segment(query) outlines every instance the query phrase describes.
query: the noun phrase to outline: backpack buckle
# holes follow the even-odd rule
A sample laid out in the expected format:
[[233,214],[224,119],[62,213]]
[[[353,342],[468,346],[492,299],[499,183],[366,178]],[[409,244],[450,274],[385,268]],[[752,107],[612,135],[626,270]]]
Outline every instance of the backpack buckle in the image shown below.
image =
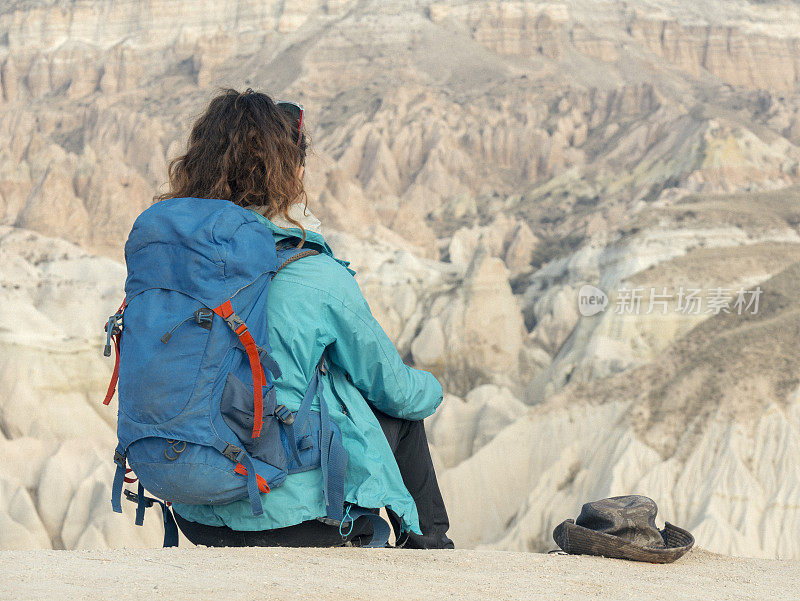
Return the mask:
[[[126,499],[135,503],[139,503],[139,499],[138,494],[130,490],[126,489],[123,492]],[[144,497],[143,500],[144,506],[148,508],[153,506],[154,499],[148,497]]]
[[276,407],[273,413],[275,417],[283,423],[287,425],[291,425],[295,420],[295,416],[286,406],[281,404]]
[[107,357],[111,355],[111,341],[113,336],[118,336],[122,330],[122,313],[119,312],[109,317],[105,327],[106,336],[106,342],[103,353]]
[[231,313],[229,316],[224,318],[229,327],[235,332],[241,325],[245,325],[245,322],[235,313]]
[[227,444],[225,448],[222,452],[223,456],[234,462],[239,462],[244,452],[243,449],[231,444]]
[[117,450],[115,450],[114,455],[114,463],[123,468],[127,467],[126,466],[126,453],[121,453]]

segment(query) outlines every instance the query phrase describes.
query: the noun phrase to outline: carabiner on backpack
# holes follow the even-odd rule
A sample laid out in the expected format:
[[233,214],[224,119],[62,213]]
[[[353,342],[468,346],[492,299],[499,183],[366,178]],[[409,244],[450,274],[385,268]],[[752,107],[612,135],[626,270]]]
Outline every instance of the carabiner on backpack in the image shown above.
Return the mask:
[[115,392],[119,375],[120,359],[120,344],[123,325],[123,314],[127,304],[127,299],[124,299],[115,314],[110,316],[105,326],[106,336],[106,343],[104,349],[104,356],[111,356],[111,344],[113,339],[115,351],[115,365],[103,404],[108,406]]

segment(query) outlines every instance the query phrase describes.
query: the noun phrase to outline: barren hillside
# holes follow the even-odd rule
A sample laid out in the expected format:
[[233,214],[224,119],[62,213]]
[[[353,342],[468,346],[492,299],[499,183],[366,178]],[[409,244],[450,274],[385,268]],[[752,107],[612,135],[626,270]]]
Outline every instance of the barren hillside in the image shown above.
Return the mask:
[[[800,558],[800,378],[796,356],[800,246],[800,5],[793,2],[698,0],[606,2],[312,0],[304,3],[71,0],[24,0],[0,5],[0,548],[75,548],[157,544],[158,519],[138,530],[108,509],[114,412],[99,405],[111,366],[100,354],[102,323],[118,303],[124,277],[121,248],[133,220],[164,183],[166,161],[181,150],[191,123],[219,86],[254,87],[304,104],[315,154],[306,163],[310,204],[338,255],[351,261],[374,313],[408,361],[439,376],[447,399],[428,427],[458,545],[541,551],[550,547],[551,528],[592,498],[625,493],[649,494],[659,502],[662,517],[695,531],[700,546],[718,552],[765,557]],[[577,294],[583,285],[597,286],[610,297],[605,312],[581,316]],[[761,289],[757,312],[735,310],[736,293]],[[728,312],[709,311],[709,294],[725,289]],[[684,291],[698,289],[706,305],[686,312]],[[632,290],[640,290],[641,312],[625,311]]]

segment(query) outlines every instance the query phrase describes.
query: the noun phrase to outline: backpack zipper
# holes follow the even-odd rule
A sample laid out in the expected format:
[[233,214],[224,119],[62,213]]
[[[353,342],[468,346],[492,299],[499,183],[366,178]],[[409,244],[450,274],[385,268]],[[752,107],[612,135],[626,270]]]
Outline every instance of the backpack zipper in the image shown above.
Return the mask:
[[189,320],[194,319],[197,324],[206,329],[210,330],[213,318],[213,310],[204,307],[195,311],[193,314],[179,322],[161,337],[161,342],[167,344],[171,338],[173,333],[181,326]]

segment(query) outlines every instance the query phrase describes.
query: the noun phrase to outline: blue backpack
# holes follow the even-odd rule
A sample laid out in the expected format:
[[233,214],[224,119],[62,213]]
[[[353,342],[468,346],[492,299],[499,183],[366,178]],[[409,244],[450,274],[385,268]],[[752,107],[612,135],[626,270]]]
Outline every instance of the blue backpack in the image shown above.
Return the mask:
[[[119,386],[118,445],[113,456],[117,466],[112,488],[112,509],[120,514],[123,483],[139,481],[137,493],[125,490],[126,497],[137,502],[136,525],[142,525],[146,506],[161,505],[165,529],[164,546],[177,546],[177,529],[169,503],[217,505],[248,498],[254,515],[262,515],[261,495],[282,484],[287,475],[321,467],[327,516],[323,521],[341,527],[363,515],[371,520],[375,534],[369,546],[385,546],[390,528],[375,512],[344,503],[344,481],[347,459],[339,428],[330,418],[323,394],[322,374],[326,373],[324,353],[296,413],[277,403],[274,380],[281,377],[281,369],[271,357],[268,337],[267,300],[272,279],[286,263],[318,253],[312,249],[277,248],[271,232],[249,211],[226,200],[181,198],[157,202],[136,219],[124,249],[127,266],[124,302],[106,324],[106,356],[116,349],[116,365],[104,404],[108,404]],[[311,411],[312,400],[319,396],[319,411]]]

